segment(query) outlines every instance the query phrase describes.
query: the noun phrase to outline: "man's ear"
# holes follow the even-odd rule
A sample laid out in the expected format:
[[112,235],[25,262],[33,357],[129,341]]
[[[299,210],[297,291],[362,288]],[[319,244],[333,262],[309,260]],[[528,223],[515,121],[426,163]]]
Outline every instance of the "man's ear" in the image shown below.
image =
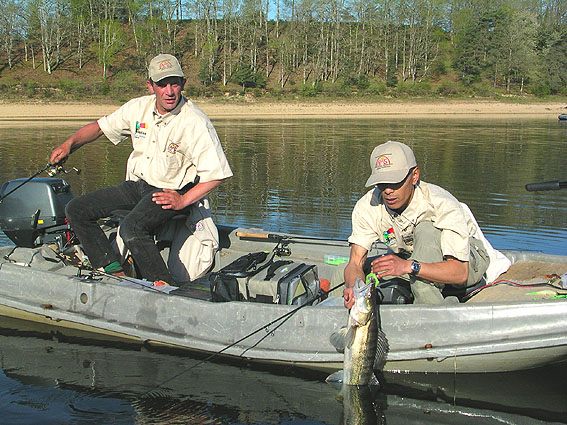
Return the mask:
[[153,82],[149,80],[147,82],[147,86],[150,93],[150,94],[154,94]]
[[420,176],[420,171],[419,167],[416,166],[413,171],[412,174],[412,185],[414,185],[414,186],[418,183]]

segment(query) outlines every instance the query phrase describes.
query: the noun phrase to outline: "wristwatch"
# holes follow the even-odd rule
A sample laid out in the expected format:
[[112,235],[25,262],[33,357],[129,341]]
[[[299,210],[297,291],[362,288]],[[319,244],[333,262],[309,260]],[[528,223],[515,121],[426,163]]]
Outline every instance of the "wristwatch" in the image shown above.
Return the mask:
[[411,270],[410,274],[415,276],[419,273],[421,268],[421,264],[418,261],[414,260],[413,260],[410,266]]

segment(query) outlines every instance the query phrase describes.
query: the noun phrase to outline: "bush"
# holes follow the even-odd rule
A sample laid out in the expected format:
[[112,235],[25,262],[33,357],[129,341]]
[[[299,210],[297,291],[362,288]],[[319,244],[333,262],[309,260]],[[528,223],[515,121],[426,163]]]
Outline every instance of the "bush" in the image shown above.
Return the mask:
[[531,91],[534,95],[538,97],[542,97],[549,96],[551,93],[551,89],[549,85],[544,83],[541,83],[534,85],[531,90]]
[[304,84],[301,90],[301,94],[306,97],[314,97],[321,93],[322,89],[322,83],[323,82],[319,81],[313,84]]
[[393,69],[390,69],[387,74],[386,77],[386,86],[389,87],[396,87],[398,84],[398,79]]
[[37,82],[32,81],[28,81],[28,82],[23,83],[23,89],[25,93],[28,98],[32,98],[36,96],[38,92],[39,87]]
[[493,86],[491,84],[487,83],[483,82],[485,83],[478,83],[473,85],[472,88],[472,92],[474,96],[483,97],[489,97],[493,96],[494,92]]
[[254,72],[253,68],[248,64],[244,63],[240,63],[236,69],[231,77],[231,81],[232,81],[240,85],[243,89],[248,88],[266,88],[266,80],[262,72]]
[[430,83],[428,82],[422,81],[424,82],[417,82],[412,84],[410,83],[405,87],[406,89],[406,93],[412,96],[425,96],[431,93],[432,89]]
[[189,85],[185,85],[184,90],[184,94],[188,97],[197,97],[200,95],[200,91],[198,87],[193,86]]
[[82,81],[83,80],[67,78],[61,78],[57,83],[56,87],[60,90],[63,97],[70,96],[76,97],[84,91],[84,85]]
[[110,83],[110,91],[113,97],[116,97],[120,102],[124,102],[132,97],[140,94],[145,90],[145,86],[140,79],[138,74],[131,70],[125,70],[116,74]]
[[372,94],[381,95],[385,94],[388,92],[388,88],[385,83],[380,83],[374,80],[370,81],[369,86],[367,90],[367,92]]
[[456,95],[459,93],[459,89],[457,85],[453,82],[449,81],[445,81],[437,88],[437,93],[442,96],[449,96]]

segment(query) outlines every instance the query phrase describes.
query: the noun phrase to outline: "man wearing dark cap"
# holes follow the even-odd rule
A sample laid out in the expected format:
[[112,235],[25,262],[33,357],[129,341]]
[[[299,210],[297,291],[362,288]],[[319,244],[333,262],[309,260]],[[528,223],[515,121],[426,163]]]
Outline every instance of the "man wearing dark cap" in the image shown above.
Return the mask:
[[93,267],[118,276],[124,275],[120,259],[96,221],[117,209],[130,211],[120,224],[120,235],[143,277],[151,281],[162,281],[172,283],[173,279],[154,242],[154,236],[157,229],[177,214],[186,213],[225,180],[231,177],[232,173],[213,125],[205,114],[182,94],[185,82],[183,71],[177,59],[170,54],[159,54],[149,63],[147,87],[152,94],[131,100],[113,113],[83,127],[52,151],[49,163],[56,164],[64,160],[76,149],[99,138],[103,134],[115,145],[131,137],[133,150],[128,159],[126,181],[118,185],[101,189],[73,199],[67,206],[66,214]]
[[441,292],[446,284],[471,286],[485,279],[487,283],[493,281],[510,266],[510,261],[502,254],[494,249],[483,235],[470,210],[443,188],[420,180],[420,171],[412,149],[405,144],[390,141],[375,147],[370,158],[371,174],[365,185],[373,188],[357,202],[352,214],[352,233],[348,240],[351,246],[350,260],[344,271],[346,287],[343,293],[345,305],[349,309],[354,303],[352,288],[357,278],[365,279],[364,267],[368,252],[374,242],[378,241],[387,245],[391,253],[374,259],[371,263],[370,270],[380,278],[390,279],[396,277],[409,280],[415,303],[440,303],[444,299]]

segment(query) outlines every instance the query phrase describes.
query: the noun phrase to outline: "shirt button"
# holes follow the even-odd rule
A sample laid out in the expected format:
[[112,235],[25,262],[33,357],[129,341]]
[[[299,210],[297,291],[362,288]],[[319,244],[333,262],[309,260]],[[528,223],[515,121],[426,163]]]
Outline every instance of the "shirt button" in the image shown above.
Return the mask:
[[148,157],[145,158],[150,159],[149,155]]

